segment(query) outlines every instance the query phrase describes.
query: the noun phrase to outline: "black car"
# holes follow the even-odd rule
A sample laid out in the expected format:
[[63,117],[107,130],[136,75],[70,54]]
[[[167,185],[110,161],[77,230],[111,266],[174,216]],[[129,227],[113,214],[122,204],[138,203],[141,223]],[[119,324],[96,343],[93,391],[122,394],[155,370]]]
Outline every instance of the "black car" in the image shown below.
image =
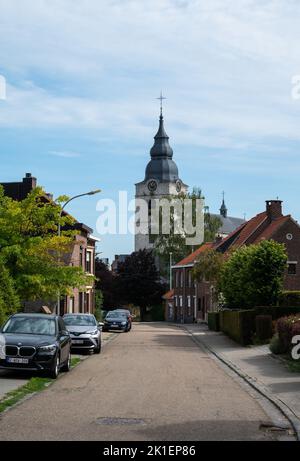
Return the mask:
[[71,338],[62,318],[56,315],[36,314],[26,314],[16,314],[10,317],[1,330],[2,336],[2,342],[4,342],[0,356],[0,368],[15,370],[44,371],[52,378],[56,379],[60,371],[69,371],[71,363]]
[[122,330],[126,332],[130,331],[131,326],[131,322],[127,315],[123,312],[115,311],[109,311],[104,321],[103,331],[116,330]]

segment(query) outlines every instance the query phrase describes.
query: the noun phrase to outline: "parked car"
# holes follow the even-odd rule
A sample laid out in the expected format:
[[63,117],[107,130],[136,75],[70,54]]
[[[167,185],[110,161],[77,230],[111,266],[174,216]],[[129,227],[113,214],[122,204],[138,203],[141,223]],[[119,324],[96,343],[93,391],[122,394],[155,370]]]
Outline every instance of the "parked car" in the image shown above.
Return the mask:
[[83,349],[87,350],[92,351],[98,355],[101,351],[101,325],[97,323],[97,321],[94,315],[88,314],[65,314],[63,318],[67,328],[71,336],[72,344],[72,349]]
[[131,327],[131,322],[127,315],[123,312],[120,312],[116,310],[108,312],[108,313],[105,318],[104,322],[103,331],[116,330],[122,330],[126,332],[130,331]]
[[128,310],[120,308],[116,309],[115,308],[114,312],[118,312],[123,313],[127,316],[130,323],[130,330],[132,327],[133,316],[132,313]]
[[2,347],[2,352],[0,362],[0,368],[16,370],[44,371],[52,378],[56,379],[60,371],[69,372],[71,364],[71,338],[62,318],[56,315],[36,314],[30,314],[20,313],[10,317],[4,325],[1,330],[5,344]]

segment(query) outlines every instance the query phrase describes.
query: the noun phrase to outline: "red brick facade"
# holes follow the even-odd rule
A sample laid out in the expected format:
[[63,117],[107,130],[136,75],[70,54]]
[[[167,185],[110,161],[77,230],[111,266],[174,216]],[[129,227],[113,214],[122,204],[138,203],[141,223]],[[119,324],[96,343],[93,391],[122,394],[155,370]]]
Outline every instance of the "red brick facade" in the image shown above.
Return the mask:
[[178,263],[173,268],[174,293],[173,300],[174,305],[173,314],[173,318],[167,319],[180,323],[188,323],[207,320],[207,312],[215,309],[214,287],[208,282],[194,283],[191,277],[191,273],[196,259],[199,254],[209,248],[212,248],[223,253],[227,252],[230,248],[245,245],[256,244],[265,239],[271,239],[285,245],[288,256],[288,263],[284,277],[284,290],[300,290],[300,227],[296,221],[289,215],[285,216],[282,213],[282,202],[278,200],[266,201],[266,211],[259,214],[250,220],[244,223],[227,237],[214,243],[204,244],[193,253]]

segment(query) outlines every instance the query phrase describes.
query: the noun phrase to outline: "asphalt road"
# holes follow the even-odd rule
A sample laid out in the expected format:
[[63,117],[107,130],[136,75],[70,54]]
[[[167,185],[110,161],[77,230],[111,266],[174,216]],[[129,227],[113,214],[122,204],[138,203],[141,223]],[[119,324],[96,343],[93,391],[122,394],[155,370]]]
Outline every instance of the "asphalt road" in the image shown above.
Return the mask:
[[62,375],[56,382],[43,392],[25,401],[0,417],[0,440],[102,440],[106,441],[153,440],[270,440],[271,435],[260,430],[260,423],[269,419],[256,400],[252,397],[212,359],[181,329],[160,324],[136,324],[130,333],[121,333],[104,348],[102,354],[89,357],[69,373]]

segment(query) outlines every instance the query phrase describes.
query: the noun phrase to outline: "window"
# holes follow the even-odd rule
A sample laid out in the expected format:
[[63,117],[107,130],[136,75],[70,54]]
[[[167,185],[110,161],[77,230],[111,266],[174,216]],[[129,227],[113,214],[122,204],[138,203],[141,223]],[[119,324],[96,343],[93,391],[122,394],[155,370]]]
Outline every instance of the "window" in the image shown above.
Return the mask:
[[188,287],[192,287],[192,272],[190,269],[188,272]]
[[82,313],[83,313],[84,303],[84,294],[85,293],[81,292],[79,294],[79,312]]
[[86,272],[91,273],[92,273],[92,253],[91,251],[87,251],[86,254]]
[[74,297],[71,297],[69,300],[69,313],[73,313],[74,311]]
[[291,275],[296,275],[297,271],[297,262],[288,262],[288,274]]
[[179,297],[180,307],[184,306],[183,305],[183,297],[181,296]]
[[188,296],[187,298],[187,302],[189,309],[191,306],[191,296]]

